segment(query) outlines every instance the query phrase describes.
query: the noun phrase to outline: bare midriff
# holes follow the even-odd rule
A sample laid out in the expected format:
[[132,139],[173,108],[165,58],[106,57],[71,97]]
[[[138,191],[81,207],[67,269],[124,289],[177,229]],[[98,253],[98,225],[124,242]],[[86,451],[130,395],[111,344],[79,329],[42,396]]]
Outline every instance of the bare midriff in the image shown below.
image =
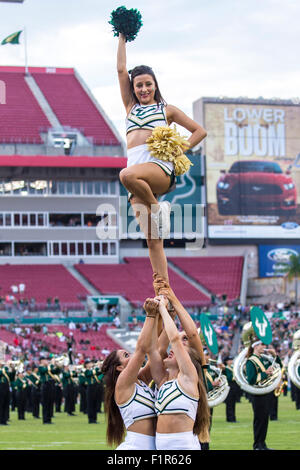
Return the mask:
[[130,427],[129,425],[128,431],[147,435],[151,436],[155,436],[157,418],[155,417],[153,418],[143,419],[139,421],[134,422]]
[[188,416],[184,414],[173,414],[169,415],[159,415],[157,422],[157,426],[156,431],[159,433],[171,433],[188,432],[193,430],[194,425],[194,421]]
[[131,130],[127,135],[127,149],[129,149],[133,148],[137,146],[146,144],[146,140],[151,136],[152,132],[151,130],[141,129]]

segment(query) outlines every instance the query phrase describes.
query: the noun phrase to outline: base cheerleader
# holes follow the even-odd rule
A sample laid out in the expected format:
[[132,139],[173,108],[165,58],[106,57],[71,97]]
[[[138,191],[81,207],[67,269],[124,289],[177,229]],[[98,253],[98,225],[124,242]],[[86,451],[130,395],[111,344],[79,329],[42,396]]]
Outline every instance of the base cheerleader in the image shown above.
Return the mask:
[[[105,411],[107,415],[107,443],[111,446],[117,445],[116,450],[155,450],[156,415],[155,408],[156,393],[148,385],[151,381],[150,368],[148,363],[143,367],[144,361],[152,340],[152,336],[157,334],[157,303],[148,298],[143,306],[146,311],[146,318],[141,332],[138,339],[135,351],[132,355],[125,350],[116,350],[109,354],[102,365],[105,383]],[[156,325],[156,331],[153,330]]]
[[156,450],[201,450],[198,436],[202,429],[207,426],[206,401],[206,391],[201,378],[201,359],[198,353],[182,341],[176,326],[167,309],[168,301],[166,297],[160,296],[155,298],[159,303],[159,311],[163,321],[165,330],[171,344],[171,349],[164,361],[158,351],[157,338],[153,334],[149,356],[151,373],[158,389],[158,393],[155,405],[157,415],[156,438]]

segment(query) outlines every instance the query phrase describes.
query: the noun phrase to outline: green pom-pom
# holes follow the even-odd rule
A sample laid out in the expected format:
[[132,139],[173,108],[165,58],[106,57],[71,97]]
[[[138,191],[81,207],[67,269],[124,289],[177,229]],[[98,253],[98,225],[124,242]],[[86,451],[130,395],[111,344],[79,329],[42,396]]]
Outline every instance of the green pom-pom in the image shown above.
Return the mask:
[[136,37],[142,25],[142,17],[140,12],[136,9],[127,9],[123,6],[119,7],[111,13],[111,19],[109,22],[113,27],[114,36],[118,36],[121,32],[125,37],[127,42],[133,41]]

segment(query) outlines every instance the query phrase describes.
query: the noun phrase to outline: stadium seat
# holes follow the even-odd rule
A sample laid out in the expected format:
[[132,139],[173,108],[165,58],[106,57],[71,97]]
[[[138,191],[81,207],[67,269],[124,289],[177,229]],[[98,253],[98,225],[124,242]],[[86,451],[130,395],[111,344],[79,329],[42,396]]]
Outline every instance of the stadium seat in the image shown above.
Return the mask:
[[[51,297],[53,306],[55,297],[59,298],[60,307],[78,310],[81,310],[83,305],[78,298],[78,295],[89,295],[89,293],[81,283],[71,275],[67,269],[62,265],[38,265],[0,265],[0,284],[2,288],[1,295],[15,295],[16,299],[25,298],[29,299],[34,298],[36,302],[36,308],[43,309],[47,308],[47,299]],[[24,293],[13,294],[11,287],[13,285],[17,286],[22,283],[26,284]]]
[[192,257],[188,258],[184,257],[173,257],[169,258],[170,262],[171,262],[189,276],[203,286],[214,295],[227,295],[227,300],[232,300],[239,298],[241,286],[244,259],[242,256],[222,257],[206,257]]
[[[141,306],[147,297],[151,297],[155,296],[152,284],[152,268],[148,258],[124,258],[124,264],[102,264],[96,265],[78,264],[74,267],[93,285],[103,294],[118,294],[123,296],[134,306]],[[169,272],[170,283],[181,301],[186,306],[194,306],[209,305],[210,299],[184,279],[176,273],[170,269]]]
[[32,75],[62,125],[79,129],[87,137],[92,137],[94,145],[119,145],[119,142],[109,126],[81,85],[74,74],[60,74],[32,73]]
[[4,82],[6,86],[6,102],[5,106],[1,106],[1,120],[0,143],[31,143],[39,144],[43,143],[40,134],[41,128],[47,128],[51,127],[49,122],[27,84],[24,78],[24,73],[19,72],[4,72],[0,70],[0,80]]

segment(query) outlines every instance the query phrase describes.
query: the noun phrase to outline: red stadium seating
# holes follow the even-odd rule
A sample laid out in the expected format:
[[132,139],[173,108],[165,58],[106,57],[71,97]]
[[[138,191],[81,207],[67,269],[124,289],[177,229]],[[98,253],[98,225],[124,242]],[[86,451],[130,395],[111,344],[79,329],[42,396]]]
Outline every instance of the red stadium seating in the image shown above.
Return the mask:
[[73,277],[63,265],[36,265],[0,265],[0,276],[1,296],[13,295],[11,288],[12,284],[17,286],[21,283],[25,283],[25,292],[15,294],[17,299],[25,298],[29,299],[33,297],[36,301],[37,308],[45,308],[48,297],[53,299],[58,296],[61,308],[66,308],[81,309],[83,305],[78,299],[78,295],[86,296],[90,293],[82,286],[78,280]]
[[119,145],[119,142],[106,122],[92,101],[84,90],[74,74],[61,74],[31,73],[60,122],[63,126],[69,126],[81,130],[86,137],[93,137],[93,144],[104,145]]
[[[125,264],[108,264],[94,265],[81,264],[75,265],[75,268],[92,284],[103,294],[119,294],[123,296],[135,306],[143,305],[146,298],[154,296],[154,291],[152,285],[152,268],[148,258],[124,258]],[[170,269],[169,274],[170,282],[178,297],[185,306],[194,306],[209,305],[210,299],[176,273]]]
[[49,122],[24,79],[24,73],[4,72],[0,70],[0,78],[5,84],[6,103],[1,106],[1,116],[0,139],[0,143],[34,143],[38,144],[43,143],[40,134],[40,129],[52,127]]
[[[58,354],[67,353],[67,346],[66,339],[71,336],[71,332],[75,341],[73,349],[75,355],[80,353],[89,358],[104,359],[106,355],[100,351],[104,349],[111,351],[121,348],[107,333],[107,328],[116,328],[112,325],[102,324],[99,331],[95,331],[89,326],[87,332],[81,332],[80,329],[71,329],[66,325],[47,325],[47,333],[34,331],[31,325],[26,325],[31,327],[31,334],[26,336],[30,344],[32,340],[37,341],[41,341],[43,345],[47,346],[52,354]],[[3,341],[9,345],[15,345],[16,337],[21,345],[23,337],[13,332],[7,331],[4,326],[0,326],[0,340]],[[59,335],[56,333],[62,333],[65,337],[64,341],[61,341]]]
[[242,277],[244,258],[241,256],[231,257],[192,257],[188,258],[178,257],[173,257],[168,260],[173,263],[185,273],[207,289],[213,294],[218,295],[226,294],[228,300],[233,300],[239,297],[240,293]]

